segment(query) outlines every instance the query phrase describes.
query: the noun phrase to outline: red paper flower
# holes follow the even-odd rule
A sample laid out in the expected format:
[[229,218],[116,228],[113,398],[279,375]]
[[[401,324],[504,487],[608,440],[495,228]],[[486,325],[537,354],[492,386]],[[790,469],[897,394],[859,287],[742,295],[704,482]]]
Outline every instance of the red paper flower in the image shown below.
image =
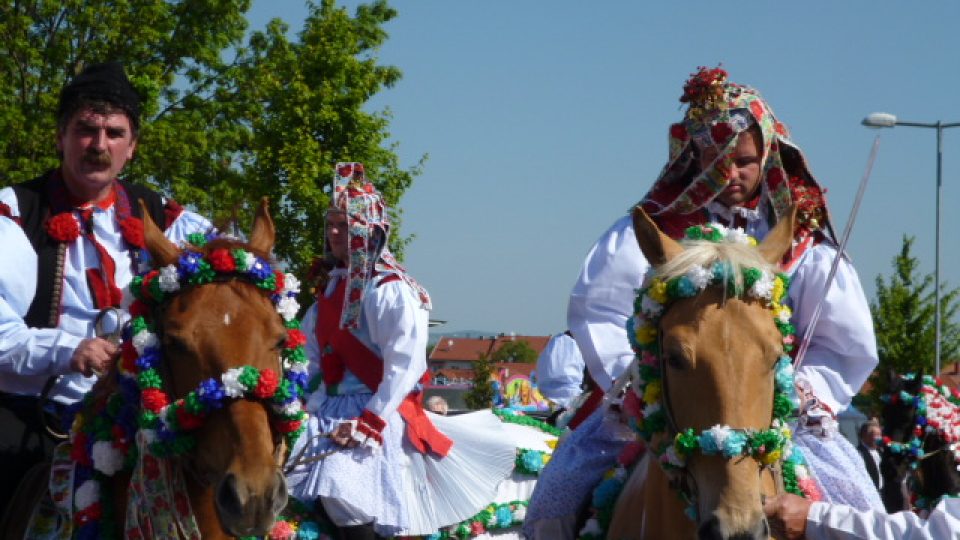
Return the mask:
[[305,345],[307,341],[306,335],[302,331],[298,329],[288,329],[286,342],[285,347],[289,349],[293,349],[300,346]]
[[79,464],[86,466],[92,466],[92,461],[87,451],[87,434],[82,432],[77,432],[74,436],[72,442],[71,459]]
[[178,422],[181,428],[182,429],[187,431],[196,429],[202,426],[203,422],[203,417],[191,413],[183,407],[178,407],[176,410],[176,414]]
[[681,141],[686,141],[688,138],[688,134],[686,128],[680,123],[674,123],[670,128],[670,136]]
[[80,234],[80,225],[72,212],[62,212],[50,218],[46,224],[46,233],[53,239],[59,242],[71,242],[77,239]]
[[145,303],[138,299],[131,303],[128,309],[131,317],[146,316],[149,312],[149,307]]
[[151,294],[150,285],[159,275],[159,271],[155,270],[152,270],[145,275],[144,276],[141,285],[141,298],[149,298],[154,300],[158,300],[157,298],[153,298],[153,295]]
[[121,366],[123,370],[129,373],[133,373],[136,372],[136,360],[139,355],[135,348],[129,340],[121,345]]
[[351,177],[353,172],[353,168],[351,164],[346,164],[339,167],[337,171],[339,176],[346,178]]
[[143,390],[141,394],[141,400],[143,407],[154,413],[159,413],[162,408],[168,404],[168,398],[164,392],[155,388],[149,388]]
[[713,140],[716,145],[724,145],[733,135],[734,131],[731,125],[726,122],[721,122],[711,127],[711,135]]
[[485,528],[483,523],[479,521],[475,521],[471,523],[470,527],[472,535],[477,536],[482,534],[486,532]]
[[127,243],[133,247],[142,248],[145,246],[144,239],[144,226],[143,221],[135,217],[131,216],[122,220],[119,224],[122,236]]
[[285,283],[285,274],[279,270],[275,269],[273,272],[275,277],[275,287],[274,292],[280,293],[284,289]]
[[261,370],[259,380],[257,385],[253,392],[256,397],[261,399],[265,399],[273,396],[276,391],[279,381],[277,373],[271,369],[268,368]]
[[279,433],[291,433],[297,431],[301,426],[302,422],[299,420],[280,420],[273,423],[275,427]]
[[211,251],[208,258],[211,265],[216,272],[234,272],[236,269],[236,264],[232,256],[228,250],[224,248],[218,248]]

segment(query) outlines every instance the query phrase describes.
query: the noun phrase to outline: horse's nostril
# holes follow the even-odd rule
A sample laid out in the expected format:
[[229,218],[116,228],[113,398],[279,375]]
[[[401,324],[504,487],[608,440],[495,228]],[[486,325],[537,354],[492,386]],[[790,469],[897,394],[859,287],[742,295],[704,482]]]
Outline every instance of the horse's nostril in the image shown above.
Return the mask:
[[233,473],[228,473],[221,482],[217,492],[217,496],[216,501],[221,511],[231,515],[242,515],[243,509],[245,503],[244,498],[239,491],[236,477]]

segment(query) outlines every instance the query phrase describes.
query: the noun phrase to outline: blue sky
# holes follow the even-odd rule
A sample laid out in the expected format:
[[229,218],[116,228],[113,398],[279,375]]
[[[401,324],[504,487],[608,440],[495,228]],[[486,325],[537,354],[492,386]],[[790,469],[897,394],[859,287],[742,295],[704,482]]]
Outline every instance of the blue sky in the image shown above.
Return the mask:
[[[370,103],[371,110],[389,109],[393,115],[390,130],[404,167],[429,154],[424,171],[403,199],[403,233],[416,235],[407,255],[407,267],[434,295],[434,318],[448,320],[445,331],[476,330],[542,335],[564,330],[567,298],[586,252],[603,231],[643,195],[667,159],[667,127],[682,117],[678,99],[683,82],[697,66],[723,64],[733,80],[759,89],[805,153],[814,174],[825,187],[838,234],[845,225],[875,135],[881,134],[880,152],[848,247],[869,298],[873,298],[877,274],[889,275],[904,234],[917,237],[914,249],[924,273],[934,269],[936,130],[905,127],[876,131],[862,127],[859,120],[872,111],[886,111],[911,122],[960,121],[960,47],[956,34],[960,3],[879,1],[718,3],[698,0],[676,2],[541,0],[505,1],[405,0],[391,2],[400,15],[385,27],[391,36],[378,54],[381,63],[400,67],[404,79]],[[960,212],[960,130],[944,131],[941,279],[960,286]],[[297,32],[308,10],[300,0],[256,0],[249,16],[254,29],[277,16]]]

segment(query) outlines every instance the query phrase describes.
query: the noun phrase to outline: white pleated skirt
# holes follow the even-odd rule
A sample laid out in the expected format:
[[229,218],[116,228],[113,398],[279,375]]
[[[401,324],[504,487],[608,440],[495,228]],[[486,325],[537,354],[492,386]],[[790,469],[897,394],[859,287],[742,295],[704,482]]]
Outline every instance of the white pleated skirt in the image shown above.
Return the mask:
[[341,422],[358,416],[369,400],[371,393],[327,397],[309,418],[307,428],[291,452],[291,459],[307,459],[328,452],[334,452],[318,462],[297,465],[286,475],[291,495],[302,501],[320,500],[336,526],[348,526],[372,522],[377,533],[383,536],[410,535],[426,535],[474,516],[495,498],[499,484],[512,473],[516,456],[516,448],[498,419],[487,410],[454,417],[445,417],[427,413],[438,429],[453,440],[453,447],[446,457],[419,453],[404,437],[405,424],[396,412],[387,416],[382,448],[361,447],[345,449],[334,444],[329,438],[317,435],[329,433]]

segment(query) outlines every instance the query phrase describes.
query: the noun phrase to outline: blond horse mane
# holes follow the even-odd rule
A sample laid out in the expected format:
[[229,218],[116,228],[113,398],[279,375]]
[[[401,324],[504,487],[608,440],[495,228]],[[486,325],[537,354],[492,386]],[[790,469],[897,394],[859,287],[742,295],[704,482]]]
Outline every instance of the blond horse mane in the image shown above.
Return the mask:
[[774,271],[774,266],[765,260],[755,246],[733,242],[727,242],[717,243],[704,240],[686,240],[679,243],[685,249],[673,258],[656,268],[657,276],[664,280],[667,280],[684,275],[694,267],[708,267],[716,262],[720,262],[729,265],[730,273],[739,289],[742,288],[742,269],[751,267],[763,270]]

